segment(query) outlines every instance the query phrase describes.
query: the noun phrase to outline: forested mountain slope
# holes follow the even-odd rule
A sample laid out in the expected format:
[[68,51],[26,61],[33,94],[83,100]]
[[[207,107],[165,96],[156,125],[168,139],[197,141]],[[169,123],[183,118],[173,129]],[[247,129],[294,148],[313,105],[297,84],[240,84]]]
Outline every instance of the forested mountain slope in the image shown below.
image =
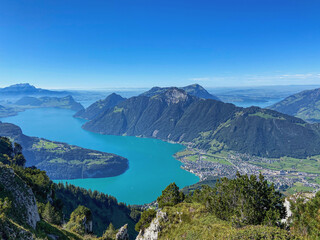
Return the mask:
[[274,110],[290,115],[298,117],[305,120],[309,122],[320,122],[320,88],[317,89],[304,91],[290,96],[279,102],[267,108]]
[[83,125],[83,129],[103,134],[150,137],[188,144],[194,147],[208,151],[215,152],[223,150],[230,150],[242,153],[266,157],[273,157],[290,156],[300,158],[320,154],[320,136],[319,125],[311,125],[298,118],[267,109],[262,109],[257,107],[245,108],[236,107],[235,105],[209,99],[202,99],[188,94],[183,90],[176,88],[168,88],[168,89],[150,97],[142,95],[128,99]]
[[113,93],[102,100],[100,100],[92,104],[87,108],[86,109],[82,109],[75,114],[74,117],[81,118],[88,120],[94,119],[96,117],[102,113],[112,108],[121,102],[125,100],[125,98],[122,98],[120,95]]
[[[17,144],[13,144],[8,138],[0,137],[0,239],[18,239],[23,240],[30,239],[72,239],[79,240],[83,239],[100,240],[105,240],[106,236],[98,238],[94,234],[101,236],[111,223],[112,225],[112,233],[117,233],[117,229],[128,223],[128,231],[130,234],[130,239],[134,239],[136,234],[134,227],[139,218],[139,211],[124,204],[120,203],[113,197],[96,191],[86,190],[72,185],[54,184],[48,177],[44,171],[41,171],[33,167],[29,168],[24,168],[24,161],[17,161],[25,158],[21,153],[21,146]],[[63,226],[64,222],[68,223]]]
[[17,101],[15,104],[16,105],[24,107],[53,107],[57,108],[70,109],[75,111],[79,111],[84,109],[84,107],[79,103],[75,101],[71,95],[69,95],[65,97],[42,97],[38,98],[34,97],[24,97]]

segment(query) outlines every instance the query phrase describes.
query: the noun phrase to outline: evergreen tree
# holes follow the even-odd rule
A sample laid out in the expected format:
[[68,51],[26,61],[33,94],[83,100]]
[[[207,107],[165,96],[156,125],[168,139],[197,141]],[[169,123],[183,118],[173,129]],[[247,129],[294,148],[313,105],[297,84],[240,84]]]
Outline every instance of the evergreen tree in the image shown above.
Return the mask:
[[16,154],[13,159],[12,162],[14,164],[19,166],[23,166],[21,167],[25,166],[26,160],[22,154],[20,153],[21,154]]
[[102,240],[111,240],[115,239],[117,232],[117,231],[113,225],[114,224],[110,223],[107,229],[104,233],[102,237]]
[[157,201],[160,208],[162,208],[166,206],[173,206],[183,201],[184,199],[184,195],[183,193],[179,191],[179,187],[174,183],[172,183],[166,187],[166,189],[162,191],[162,195],[157,198]]
[[57,224],[57,225],[61,223],[61,217],[58,211],[56,211],[54,207],[49,203],[51,202],[47,202],[42,213],[41,214],[42,218],[46,221],[53,224]]
[[258,179],[255,175],[248,176],[237,173],[236,179],[223,178],[217,182],[214,188],[205,187],[201,192],[196,192],[194,195],[194,200],[203,202],[210,211],[223,220],[232,221],[235,226],[249,225],[250,224],[257,225],[262,224],[271,226],[279,223],[280,219],[285,217],[285,209],[283,205],[283,199],[281,194],[277,191],[276,192],[272,183],[270,186],[261,174]]
[[92,224],[92,215],[91,210],[83,206],[79,205],[78,208],[73,211],[70,217],[70,219],[66,226],[66,228],[81,235],[83,235],[92,231],[92,229],[90,229],[90,225]]
[[10,211],[12,204],[8,197],[7,197],[3,199],[1,197],[0,200],[0,218],[5,218],[7,213]]
[[307,239],[320,239],[320,192],[317,192],[314,198],[310,199],[310,200],[302,195],[295,197],[290,201],[291,205],[292,216],[290,217],[289,222],[291,222],[291,231],[301,235]]

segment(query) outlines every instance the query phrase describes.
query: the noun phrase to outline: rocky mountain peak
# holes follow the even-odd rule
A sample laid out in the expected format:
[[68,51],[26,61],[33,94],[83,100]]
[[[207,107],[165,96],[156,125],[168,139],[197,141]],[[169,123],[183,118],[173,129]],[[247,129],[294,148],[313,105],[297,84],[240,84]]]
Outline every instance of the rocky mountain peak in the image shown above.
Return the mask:
[[168,104],[176,104],[182,101],[186,101],[188,99],[188,95],[184,90],[176,88],[170,88],[164,92],[165,99]]

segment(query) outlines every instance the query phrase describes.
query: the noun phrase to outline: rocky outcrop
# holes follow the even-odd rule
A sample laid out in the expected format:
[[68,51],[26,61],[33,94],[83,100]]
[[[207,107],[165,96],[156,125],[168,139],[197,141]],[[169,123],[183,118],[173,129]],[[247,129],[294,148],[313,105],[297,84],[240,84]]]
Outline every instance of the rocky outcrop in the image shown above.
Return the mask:
[[10,221],[3,221],[1,218],[0,221],[0,239],[5,239],[24,240],[33,240],[34,238],[31,232],[30,232],[18,225],[13,223]]
[[3,165],[0,165],[0,189],[2,193],[9,198],[12,202],[12,206],[15,210],[16,216],[13,216],[15,220],[24,222],[35,230],[37,222],[41,220],[40,219],[37,206],[35,197],[31,189],[21,178],[16,175],[12,169]]
[[121,227],[116,235],[116,240],[129,240],[128,228],[128,224],[125,225]]
[[91,218],[89,218],[85,217],[83,220],[83,224],[85,232],[86,233],[88,234],[93,232],[93,222]]
[[[198,84],[194,84],[179,88],[183,90],[190,95],[200,98],[205,99],[221,100],[218,97],[211,94],[208,91]],[[143,96],[152,97],[156,95],[160,94],[168,90],[171,87],[162,87],[164,88],[158,87],[154,87],[148,91],[141,94],[140,96]]]
[[138,236],[137,236],[136,240],[157,240],[158,238],[159,232],[160,232],[162,228],[161,225],[161,221],[167,221],[167,215],[165,212],[159,211],[158,211],[156,216],[152,221],[150,225],[147,229],[143,230],[140,231]]
[[291,220],[292,215],[291,206],[292,202],[295,203],[296,203],[297,199],[302,198],[304,203],[305,203],[309,201],[313,198],[315,197],[316,193],[314,192],[301,192],[294,194],[286,198],[285,197],[284,206],[286,209],[286,217],[283,219],[281,219],[281,223],[289,225],[291,223],[292,219]]

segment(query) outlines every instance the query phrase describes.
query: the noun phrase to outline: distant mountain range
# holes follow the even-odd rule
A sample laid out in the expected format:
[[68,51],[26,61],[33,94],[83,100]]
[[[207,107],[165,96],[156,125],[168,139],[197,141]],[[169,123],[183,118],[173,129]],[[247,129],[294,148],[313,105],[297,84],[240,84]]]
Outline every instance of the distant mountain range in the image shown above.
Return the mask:
[[[221,100],[216,96],[211,94],[201,86],[198,84],[194,84],[190,85],[187,85],[189,86],[178,88],[183,90],[187,93],[192,96],[195,96],[199,98],[208,99]],[[151,97],[166,92],[171,87],[160,88],[162,87],[154,87],[148,91],[141,94],[139,95],[142,96]]]
[[274,110],[290,115],[298,117],[305,120],[309,122],[320,122],[320,88],[316,88],[318,89],[304,91],[290,96],[279,102],[267,108]]
[[320,154],[320,130],[319,125],[311,125],[298,118],[293,117],[271,110],[256,107],[244,108],[210,99],[205,99],[190,95],[182,89],[173,87],[169,88],[154,88],[139,96],[130,98],[121,102],[114,107],[102,113],[84,125],[83,129],[103,134],[150,137],[187,144],[194,147],[212,152],[216,152],[224,150],[231,150],[236,152],[265,157],[277,157],[288,156],[302,158],[313,155]]
[[0,94],[9,95],[61,95],[69,95],[70,93],[71,92],[63,91],[55,91],[38,88],[29,84],[30,83],[20,83],[22,84],[17,84],[9,86],[4,88],[0,88]]
[[23,111],[27,109],[36,108],[50,108],[48,107],[56,108],[69,109],[75,111],[79,111],[84,110],[84,107],[79,103],[74,100],[72,96],[68,95],[70,96],[62,97],[39,97],[39,98],[27,96],[23,97],[17,101],[13,104],[8,104],[4,106],[0,105],[0,118],[2,118],[17,115],[18,113]]
[[105,98],[104,100],[100,100],[94,103],[87,108],[86,109],[82,109],[75,114],[74,117],[81,118],[88,120],[92,120],[93,119],[99,115],[110,109],[114,107],[118,104],[126,99],[117,94],[113,93],[112,94]]
[[35,137],[31,137],[24,135],[19,127],[13,124],[0,122],[0,136],[7,137],[22,145],[23,149],[23,153],[27,160],[26,166],[35,166],[41,170],[45,170],[51,179],[68,179],[83,178],[106,177],[116,176],[125,172],[128,168],[128,160],[115,154],[106,153],[82,148],[64,143],[51,141],[44,139]]
[[39,107],[55,107],[59,108],[70,109],[76,111],[84,110],[84,107],[79,103],[74,100],[72,96],[69,95],[65,97],[42,97],[38,98],[34,97],[24,97],[19,100],[14,104],[20,106]]

